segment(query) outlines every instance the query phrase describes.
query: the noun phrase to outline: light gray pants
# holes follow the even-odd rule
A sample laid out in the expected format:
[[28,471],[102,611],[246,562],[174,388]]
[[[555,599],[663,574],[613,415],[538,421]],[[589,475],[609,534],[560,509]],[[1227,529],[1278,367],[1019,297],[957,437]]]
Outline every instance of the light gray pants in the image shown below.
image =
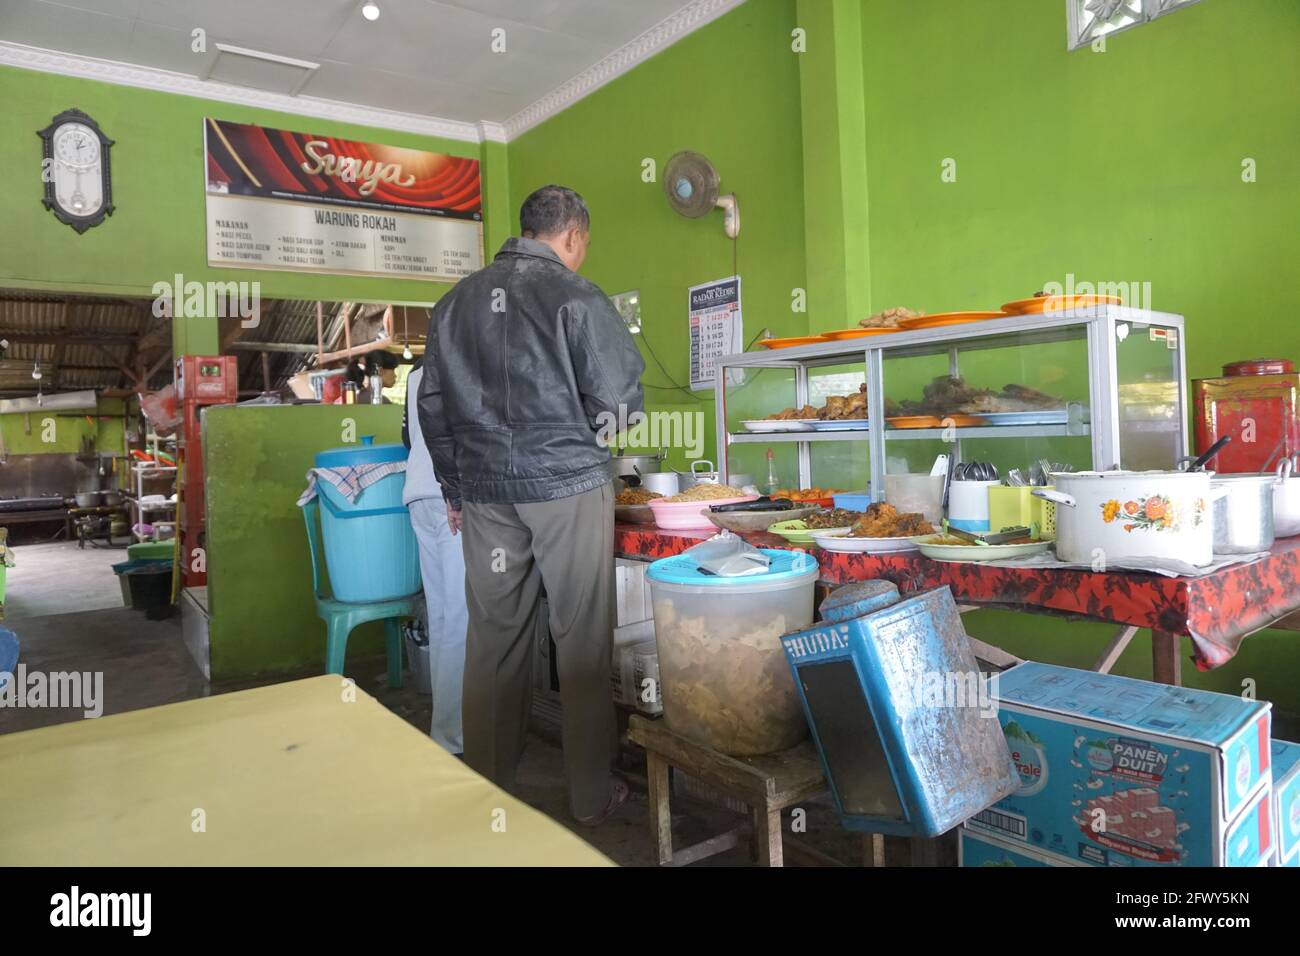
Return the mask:
[[556,646],[563,719],[562,741],[572,812],[579,817],[595,814],[608,802],[611,762],[616,732],[611,690],[611,649],[615,612],[613,557],[613,489],[610,483],[582,494],[546,502],[510,505],[465,503],[463,516],[467,606],[469,614],[463,701],[464,754],[467,765],[505,788],[512,785],[525,741],[530,708],[534,657],[543,595],[549,608],[549,629]]
[[464,563],[461,538],[452,534],[448,526],[446,505],[442,498],[425,498],[409,502],[408,509],[417,540],[423,585],[426,633],[428,637],[432,703],[431,738],[454,755],[462,752],[462,690],[467,622]]

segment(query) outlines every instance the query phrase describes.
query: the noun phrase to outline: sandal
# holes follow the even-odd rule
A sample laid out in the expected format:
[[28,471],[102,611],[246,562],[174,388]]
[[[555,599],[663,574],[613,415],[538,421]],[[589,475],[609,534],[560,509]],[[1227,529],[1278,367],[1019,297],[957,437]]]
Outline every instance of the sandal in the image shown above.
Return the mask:
[[603,809],[593,815],[584,817],[576,817],[577,822],[582,825],[592,827],[598,826],[603,823],[621,806],[627,801],[630,792],[627,782],[617,777],[611,779],[609,800]]

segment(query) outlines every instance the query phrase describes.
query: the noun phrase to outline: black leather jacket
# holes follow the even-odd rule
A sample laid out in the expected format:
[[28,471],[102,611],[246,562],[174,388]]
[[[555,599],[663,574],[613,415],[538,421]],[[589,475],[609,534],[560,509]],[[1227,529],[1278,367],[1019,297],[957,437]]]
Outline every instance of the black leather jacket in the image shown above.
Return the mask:
[[643,410],[643,392],[638,380],[645,367],[634,340],[610,301],[597,286],[566,268],[546,244],[527,238],[510,238],[489,266],[461,280],[433,309],[423,363],[425,370],[418,397],[418,416],[446,501],[455,508],[465,501],[480,503],[521,503],[551,500],[583,493],[609,481],[609,450],[596,438],[608,415],[626,417]]

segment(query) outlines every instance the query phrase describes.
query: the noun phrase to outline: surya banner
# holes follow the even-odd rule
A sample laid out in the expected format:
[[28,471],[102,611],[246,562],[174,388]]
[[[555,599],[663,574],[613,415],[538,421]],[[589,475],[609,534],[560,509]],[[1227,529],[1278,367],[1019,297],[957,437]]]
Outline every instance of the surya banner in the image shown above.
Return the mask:
[[477,160],[418,150],[285,131],[208,118],[205,123],[208,262],[213,266],[404,277],[453,281],[481,267],[483,260],[479,164]]

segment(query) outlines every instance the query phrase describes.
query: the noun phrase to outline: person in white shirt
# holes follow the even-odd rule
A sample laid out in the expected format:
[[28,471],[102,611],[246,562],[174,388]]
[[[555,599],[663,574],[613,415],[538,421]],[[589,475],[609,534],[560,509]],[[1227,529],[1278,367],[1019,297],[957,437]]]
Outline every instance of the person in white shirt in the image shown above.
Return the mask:
[[402,498],[408,509],[418,544],[424,594],[426,632],[428,636],[433,709],[431,739],[453,754],[463,753],[462,716],[462,695],[468,615],[465,592],[465,567],[461,540],[449,525],[447,508],[418,420],[416,405],[423,368],[418,365],[408,377],[402,430],[404,443],[410,449]]

